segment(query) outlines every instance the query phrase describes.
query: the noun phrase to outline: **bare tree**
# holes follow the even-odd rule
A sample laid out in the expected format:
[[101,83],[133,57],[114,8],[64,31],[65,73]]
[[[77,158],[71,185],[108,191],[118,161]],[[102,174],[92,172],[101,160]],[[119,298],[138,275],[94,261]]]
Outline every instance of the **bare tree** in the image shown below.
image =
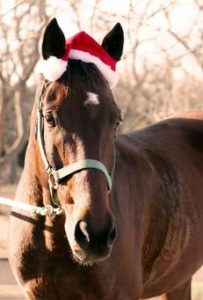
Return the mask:
[[16,1],[11,9],[0,17],[0,34],[2,46],[0,60],[0,90],[1,94],[0,103],[0,165],[4,164],[10,165],[10,181],[14,181],[16,176],[17,157],[28,137],[27,122],[28,122],[27,113],[29,105],[31,99],[27,98],[28,92],[28,80],[30,79],[39,56],[38,51],[38,47],[42,29],[47,21],[47,17],[45,9],[45,0],[41,1],[33,1]]
[[[125,75],[121,79],[121,83],[118,89],[118,96],[122,94],[121,104],[123,109],[124,119],[123,131],[139,128],[158,120],[172,115],[185,110],[203,107],[201,100],[201,82],[200,78],[203,79],[202,64],[202,30],[203,12],[202,7],[197,1],[191,2],[189,8],[197,17],[188,21],[187,27],[187,31],[178,31],[178,27],[175,22],[179,19],[172,19],[173,14],[181,18],[184,7],[183,2],[181,7],[181,2],[170,0],[162,2],[155,2],[151,0],[142,2],[131,0],[128,15],[126,18],[128,24],[127,36],[128,44],[122,71]],[[191,90],[194,84],[194,91]],[[183,91],[187,89],[187,94]]]

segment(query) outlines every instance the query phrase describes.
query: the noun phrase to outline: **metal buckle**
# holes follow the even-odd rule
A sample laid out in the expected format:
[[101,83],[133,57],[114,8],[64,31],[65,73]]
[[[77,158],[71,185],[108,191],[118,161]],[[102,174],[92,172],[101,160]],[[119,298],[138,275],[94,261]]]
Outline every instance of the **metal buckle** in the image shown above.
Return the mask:
[[56,190],[57,190],[59,185],[59,181],[56,175],[56,172],[54,170],[50,170],[52,171],[49,173],[49,183],[52,188]]
[[65,212],[64,211],[61,207],[59,207],[55,208],[50,205],[46,205],[45,207],[38,207],[32,208],[31,213],[33,216],[37,215],[44,216],[48,216],[50,217],[59,215]]

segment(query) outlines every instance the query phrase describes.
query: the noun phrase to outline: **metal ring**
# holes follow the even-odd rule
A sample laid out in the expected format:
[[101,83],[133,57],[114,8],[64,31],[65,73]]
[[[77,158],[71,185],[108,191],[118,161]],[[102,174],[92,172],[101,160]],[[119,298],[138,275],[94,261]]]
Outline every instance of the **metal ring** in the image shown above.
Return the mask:
[[58,185],[59,185],[58,181],[54,175],[53,170],[49,175],[49,181],[52,188],[56,190],[58,189]]

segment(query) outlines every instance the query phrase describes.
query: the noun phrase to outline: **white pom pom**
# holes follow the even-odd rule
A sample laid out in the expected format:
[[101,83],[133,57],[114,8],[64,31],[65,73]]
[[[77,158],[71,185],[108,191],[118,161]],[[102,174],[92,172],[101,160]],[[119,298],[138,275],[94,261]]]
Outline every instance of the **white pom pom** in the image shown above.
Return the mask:
[[43,74],[45,79],[49,81],[55,81],[61,77],[66,70],[67,68],[68,62],[56,57],[52,56],[47,59],[48,60],[43,60],[39,61],[36,67],[36,72],[39,73]]

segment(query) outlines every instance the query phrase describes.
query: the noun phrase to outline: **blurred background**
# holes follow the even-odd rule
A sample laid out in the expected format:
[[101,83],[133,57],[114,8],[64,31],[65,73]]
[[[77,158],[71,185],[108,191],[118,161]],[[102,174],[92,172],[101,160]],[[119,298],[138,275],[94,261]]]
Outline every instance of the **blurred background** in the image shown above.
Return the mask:
[[114,92],[118,104],[122,111],[124,121],[120,130],[124,132],[137,129],[169,116],[188,110],[203,108],[203,86],[202,82],[203,76],[203,0],[121,0],[117,1],[101,0],[16,0],[0,1],[0,170],[0,184],[17,182],[23,165],[25,151],[29,135],[29,120],[34,98],[37,81],[37,76],[35,72],[35,66],[40,57],[40,45],[45,26],[52,17],[57,17],[59,23],[67,37],[82,29],[92,35],[97,41],[101,42],[104,35],[118,22],[122,24],[125,34],[125,45],[123,58],[118,67],[120,81]]

